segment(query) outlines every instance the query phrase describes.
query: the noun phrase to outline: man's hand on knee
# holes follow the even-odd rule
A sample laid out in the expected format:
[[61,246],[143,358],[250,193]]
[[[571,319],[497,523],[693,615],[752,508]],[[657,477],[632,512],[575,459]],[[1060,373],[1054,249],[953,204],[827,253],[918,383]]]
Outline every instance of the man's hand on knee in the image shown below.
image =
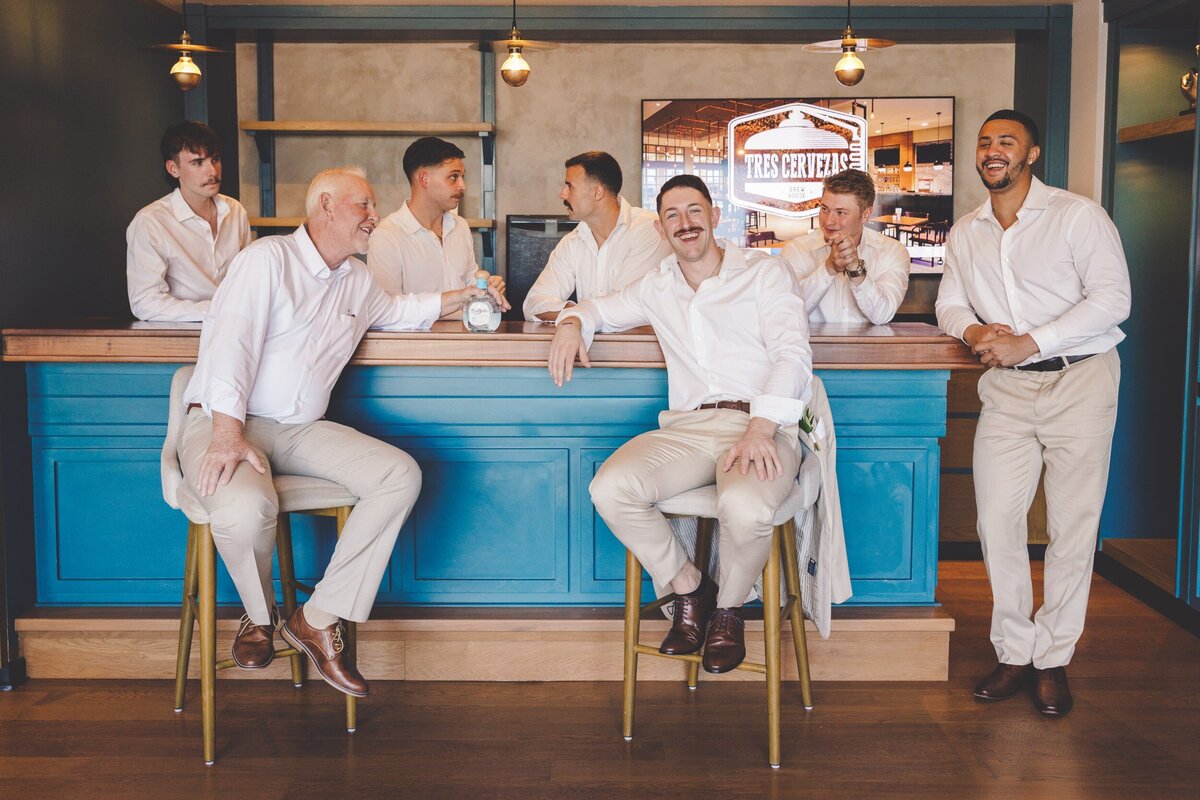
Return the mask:
[[774,480],[783,470],[773,438],[778,429],[778,425],[772,421],[761,417],[754,417],[741,439],[730,448],[722,465],[723,471],[728,472],[739,460],[741,474],[747,474],[752,464],[759,480]]
[[218,412],[213,412],[213,436],[202,460],[197,483],[201,496],[208,497],[215,493],[216,488],[228,484],[241,461],[246,461],[261,475],[267,471],[258,454],[249,444],[244,437],[243,424],[240,420]]

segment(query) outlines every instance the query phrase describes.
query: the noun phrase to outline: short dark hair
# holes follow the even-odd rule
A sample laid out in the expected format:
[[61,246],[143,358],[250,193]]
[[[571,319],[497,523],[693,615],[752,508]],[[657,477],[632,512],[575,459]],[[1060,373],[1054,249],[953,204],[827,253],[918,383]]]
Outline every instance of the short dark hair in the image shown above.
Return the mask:
[[455,144],[436,137],[422,137],[413,142],[407,149],[403,157],[403,170],[411,183],[419,169],[436,166],[449,159],[465,159],[465,153]]
[[615,195],[620,193],[623,183],[623,178],[621,169],[616,159],[606,152],[600,151],[588,151],[567,159],[564,165],[566,169],[575,166],[581,166],[588,177],[604,186],[608,191]]
[[1017,122],[1025,128],[1033,146],[1040,146],[1039,130],[1037,124],[1031,117],[1021,112],[1011,109],[1002,109],[993,113],[984,121],[984,125],[994,120],[1007,120]]
[[826,177],[823,182],[824,189],[834,194],[851,194],[855,196],[864,210],[873,207],[876,196],[876,190],[872,178],[865,172],[856,169],[850,168]]
[[[202,122],[186,120],[167,127],[160,141],[160,149],[163,161],[177,160],[180,153],[184,150],[201,155],[219,158],[221,149],[219,137],[214,130]],[[171,185],[178,186],[178,180],[168,173],[167,178]]]
[[711,206],[712,198],[708,188],[702,179],[694,175],[686,174],[680,174],[672,177],[665,182],[658,193],[656,202],[658,211],[661,212],[664,194],[675,188],[691,188],[697,190]]

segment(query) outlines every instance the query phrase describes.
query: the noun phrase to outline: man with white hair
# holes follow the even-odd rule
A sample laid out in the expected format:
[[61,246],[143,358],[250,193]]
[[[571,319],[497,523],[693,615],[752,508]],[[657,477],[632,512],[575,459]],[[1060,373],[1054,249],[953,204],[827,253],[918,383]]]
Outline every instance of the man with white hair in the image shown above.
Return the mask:
[[213,539],[247,611],[232,648],[234,661],[246,670],[266,667],[274,657],[273,630],[277,619],[270,573],[278,507],[271,472],[319,477],[342,484],[360,500],[346,522],[326,572],[308,602],[278,627],[285,640],[310,656],[323,679],[345,694],[365,697],[369,686],[342,651],[340,620],[366,621],[397,535],[421,491],[421,473],[415,461],[401,450],[324,418],[333,386],[368,327],[419,330],[483,292],[473,286],[447,292],[389,296],[375,282],[355,253],[363,253],[379,220],[373,192],[361,168],[345,167],[320,172],[311,182],[306,199],[307,222],[290,235],[260,238],[236,257],[204,320],[196,372],[184,395],[189,409],[180,447],[181,469],[210,515]]

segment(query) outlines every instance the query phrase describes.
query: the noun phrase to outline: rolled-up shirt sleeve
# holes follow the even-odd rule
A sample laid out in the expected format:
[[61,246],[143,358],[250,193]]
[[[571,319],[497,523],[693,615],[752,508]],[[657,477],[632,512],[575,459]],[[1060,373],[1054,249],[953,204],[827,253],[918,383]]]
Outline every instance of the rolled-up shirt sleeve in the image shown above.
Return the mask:
[[1128,318],[1131,305],[1131,290],[1127,264],[1117,229],[1104,211],[1098,205],[1080,205],[1065,223],[1065,235],[1070,246],[1075,266],[1083,286],[1084,299],[1054,320],[1028,331],[1038,345],[1042,358],[1052,358],[1071,348],[1108,331]]
[[935,311],[938,325],[949,335],[962,339],[966,330],[973,325],[981,323],[974,311],[964,285],[960,271],[961,267],[956,248],[956,230],[952,230],[947,240],[943,273],[935,306]]
[[759,322],[761,334],[771,362],[771,368],[761,393],[750,400],[752,416],[769,419],[781,425],[795,425],[802,417],[806,403],[811,398],[812,368],[812,355],[805,304],[792,269],[782,261],[775,267],[763,269],[758,280],[757,290],[760,313]]
[[576,288],[576,274],[569,255],[570,241],[565,238],[553,249],[545,267],[529,290],[523,303],[523,314],[528,321],[540,322],[538,314],[561,311]]
[[232,263],[228,274],[215,295],[209,312],[205,319],[201,351],[204,362],[198,370],[207,378],[200,387],[200,403],[207,414],[217,412],[245,421],[247,405],[253,389],[272,312],[273,295],[278,281],[278,266],[244,251]]

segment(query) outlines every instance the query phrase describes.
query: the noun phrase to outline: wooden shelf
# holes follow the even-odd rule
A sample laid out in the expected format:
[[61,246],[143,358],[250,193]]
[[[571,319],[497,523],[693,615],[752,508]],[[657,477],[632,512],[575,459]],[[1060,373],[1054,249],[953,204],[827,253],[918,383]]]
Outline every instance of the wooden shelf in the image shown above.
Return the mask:
[[[306,218],[301,216],[294,217],[249,217],[250,226],[256,228],[294,228],[303,224]],[[464,218],[471,229],[495,229],[495,221],[490,219],[480,219]]]
[[265,133],[284,135],[456,135],[474,134],[479,135],[492,135],[495,130],[494,124],[483,122],[446,123],[442,122],[380,122],[358,121],[315,121],[245,120],[240,123],[240,129],[250,134]]
[[1196,127],[1196,114],[1193,113],[1147,123],[1125,127],[1118,130],[1118,143],[1125,143],[1156,138],[1193,131]]

